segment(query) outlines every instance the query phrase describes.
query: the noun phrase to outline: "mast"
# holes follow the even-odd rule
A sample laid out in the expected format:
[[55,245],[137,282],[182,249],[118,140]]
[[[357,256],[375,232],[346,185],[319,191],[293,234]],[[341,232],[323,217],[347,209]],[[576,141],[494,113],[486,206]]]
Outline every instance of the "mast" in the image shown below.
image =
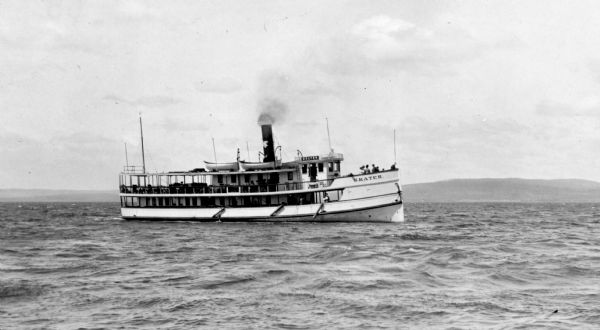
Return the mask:
[[126,166],[127,170],[129,168],[128,157],[127,145],[125,141],[124,143],[125,151],[126,162]]
[[215,163],[215,164],[219,163],[217,161],[216,150],[215,146],[214,137],[212,137],[213,151]]
[[246,141],[247,151],[247,157],[248,161],[250,161],[250,157],[249,148],[248,141]]
[[141,141],[142,159],[142,165],[143,173],[146,173],[145,158],[144,145],[143,134],[142,121],[141,112],[139,115],[140,129]]
[[327,129],[328,141],[330,152],[331,154],[333,151],[333,150],[331,146],[330,133],[328,123],[328,119],[326,116],[325,120],[326,118],[326,125]]
[[394,165],[398,164],[397,163],[396,150],[396,131],[395,127],[393,131],[394,135],[393,133],[394,141]]

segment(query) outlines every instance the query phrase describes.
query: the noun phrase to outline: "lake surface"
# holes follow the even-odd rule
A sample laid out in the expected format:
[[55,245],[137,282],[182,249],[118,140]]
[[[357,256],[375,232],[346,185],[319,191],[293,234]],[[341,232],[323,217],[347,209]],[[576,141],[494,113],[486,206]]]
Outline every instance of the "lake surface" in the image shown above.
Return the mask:
[[596,328],[600,323],[600,204],[514,204],[508,203],[406,204],[406,222],[401,224],[237,223],[148,222],[120,220],[118,204],[18,203],[0,203],[0,329],[105,329],[258,328],[314,329],[356,328],[523,329],[546,328],[569,329]]

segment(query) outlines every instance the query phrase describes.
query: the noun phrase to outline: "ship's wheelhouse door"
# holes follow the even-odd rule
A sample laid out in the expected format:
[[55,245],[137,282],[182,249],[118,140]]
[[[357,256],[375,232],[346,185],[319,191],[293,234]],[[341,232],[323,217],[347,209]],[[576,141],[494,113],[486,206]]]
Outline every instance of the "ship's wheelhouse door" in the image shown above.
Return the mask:
[[309,167],[309,174],[310,180],[311,182],[315,182],[317,177],[317,164],[315,163],[310,163],[308,169]]

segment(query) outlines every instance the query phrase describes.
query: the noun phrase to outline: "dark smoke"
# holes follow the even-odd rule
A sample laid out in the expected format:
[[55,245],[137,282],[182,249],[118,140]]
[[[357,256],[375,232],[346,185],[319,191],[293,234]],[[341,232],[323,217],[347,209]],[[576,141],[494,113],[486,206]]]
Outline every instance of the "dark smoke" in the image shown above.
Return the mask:
[[258,124],[260,125],[269,124],[273,124],[278,121],[281,122],[285,117],[288,111],[287,105],[283,102],[277,99],[273,98],[263,98],[259,103],[258,107],[259,111]]

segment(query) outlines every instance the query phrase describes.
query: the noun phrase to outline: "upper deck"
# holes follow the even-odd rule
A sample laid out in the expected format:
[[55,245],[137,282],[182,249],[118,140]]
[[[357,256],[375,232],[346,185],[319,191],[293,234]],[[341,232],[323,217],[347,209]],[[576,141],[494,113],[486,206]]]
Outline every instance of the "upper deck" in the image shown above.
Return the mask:
[[126,167],[119,177],[120,193],[125,194],[218,194],[241,193],[271,193],[321,188],[328,188],[334,179],[340,177],[342,154],[331,153],[326,155],[310,156],[299,155],[294,161],[282,164],[275,165],[271,168],[245,169],[241,166],[231,167],[238,169],[218,170],[214,168],[199,168],[189,171],[179,171],[150,173],[142,171],[139,167]]

